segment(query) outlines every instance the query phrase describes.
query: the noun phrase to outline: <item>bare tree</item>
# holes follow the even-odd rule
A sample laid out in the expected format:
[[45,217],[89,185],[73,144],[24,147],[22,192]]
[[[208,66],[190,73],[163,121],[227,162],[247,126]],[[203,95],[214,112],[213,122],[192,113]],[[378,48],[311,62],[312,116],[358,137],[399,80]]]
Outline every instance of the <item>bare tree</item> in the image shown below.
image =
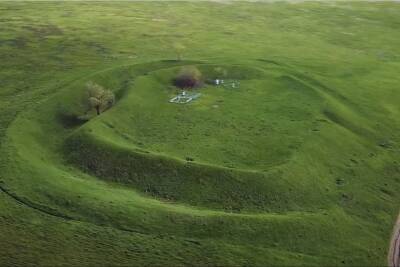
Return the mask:
[[88,111],[95,109],[97,115],[111,107],[114,103],[115,101],[115,97],[113,93],[109,90],[104,89],[103,87],[97,84],[92,82],[88,82],[86,85],[87,89],[87,101]]
[[225,68],[219,67],[215,67],[217,68],[214,68],[215,73],[218,75],[218,78],[223,78],[227,77],[228,73],[228,72]]
[[182,60],[183,54],[186,49],[186,47],[184,45],[179,43],[175,43],[173,46],[174,49],[177,57],[177,60],[180,61]]

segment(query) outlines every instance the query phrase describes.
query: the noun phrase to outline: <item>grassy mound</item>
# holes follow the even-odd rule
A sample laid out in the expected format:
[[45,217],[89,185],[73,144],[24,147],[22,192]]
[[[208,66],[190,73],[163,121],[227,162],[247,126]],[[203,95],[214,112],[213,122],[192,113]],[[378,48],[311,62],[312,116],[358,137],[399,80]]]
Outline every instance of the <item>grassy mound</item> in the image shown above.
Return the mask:
[[230,210],[262,210],[277,211],[318,208],[325,206],[326,200],[333,196],[323,190],[312,190],[300,182],[294,187],[295,182],[282,179],[285,166],[292,164],[291,159],[297,153],[301,152],[301,146],[311,136],[315,121],[323,118],[321,103],[321,98],[312,87],[291,76],[288,70],[278,68],[267,72],[254,68],[235,66],[203,65],[199,66],[207,79],[218,79],[217,69],[225,69],[227,78],[241,82],[240,88],[232,88],[220,86],[206,86],[200,89],[203,97],[187,105],[174,105],[168,102],[169,98],[178,91],[171,86],[167,86],[181,67],[162,69],[137,78],[121,99],[116,107],[82,127],[69,138],[65,146],[67,158],[95,176],[132,185],[136,188],[155,196],[170,200],[186,202],[190,204]]

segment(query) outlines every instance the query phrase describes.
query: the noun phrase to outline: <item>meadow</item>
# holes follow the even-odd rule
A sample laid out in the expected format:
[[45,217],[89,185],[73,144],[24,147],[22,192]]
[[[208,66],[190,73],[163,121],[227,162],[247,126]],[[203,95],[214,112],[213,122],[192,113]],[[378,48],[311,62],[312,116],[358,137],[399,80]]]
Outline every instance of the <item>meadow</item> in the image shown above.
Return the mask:
[[[399,212],[400,166],[400,5],[395,2],[173,2],[165,1],[119,2],[22,2],[4,1],[0,6],[0,266],[280,266],[385,266],[394,222]],[[181,68],[195,65],[208,80],[219,78],[221,69],[225,70],[224,78],[241,82],[236,88],[206,84],[197,90],[202,96],[187,104],[175,104],[168,101],[181,91],[171,83]],[[98,116],[80,120],[85,111],[81,101],[90,80],[113,91],[116,97],[115,105]]]

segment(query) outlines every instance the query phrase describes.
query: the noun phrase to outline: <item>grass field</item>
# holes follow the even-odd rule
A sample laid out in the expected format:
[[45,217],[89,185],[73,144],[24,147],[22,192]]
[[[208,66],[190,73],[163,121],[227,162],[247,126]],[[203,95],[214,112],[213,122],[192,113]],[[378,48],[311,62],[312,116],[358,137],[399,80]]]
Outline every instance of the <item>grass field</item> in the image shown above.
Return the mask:
[[[0,265],[9,266],[206,266],[385,266],[392,229],[399,209],[400,166],[400,4],[393,2],[180,2],[9,2],[0,3]],[[209,85],[200,88],[201,97],[186,105],[168,103],[169,99],[180,91],[170,83],[183,66],[197,66],[207,79],[218,78],[218,69],[226,69],[226,78],[241,82],[238,88]],[[87,121],[76,119],[84,112],[81,102],[87,81],[93,81],[113,90],[116,96],[116,106]],[[177,60],[176,44],[185,46],[181,60]]]

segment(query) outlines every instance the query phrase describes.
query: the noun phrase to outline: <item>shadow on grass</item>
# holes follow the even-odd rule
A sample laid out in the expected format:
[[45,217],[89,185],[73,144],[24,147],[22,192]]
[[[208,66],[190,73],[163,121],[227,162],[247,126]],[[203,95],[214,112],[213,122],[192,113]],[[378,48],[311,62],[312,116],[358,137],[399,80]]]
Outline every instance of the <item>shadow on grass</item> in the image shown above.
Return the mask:
[[58,121],[64,126],[64,128],[70,129],[71,128],[75,128],[80,126],[89,121],[89,119],[78,116],[75,114],[71,114],[63,113],[59,112],[57,116]]

